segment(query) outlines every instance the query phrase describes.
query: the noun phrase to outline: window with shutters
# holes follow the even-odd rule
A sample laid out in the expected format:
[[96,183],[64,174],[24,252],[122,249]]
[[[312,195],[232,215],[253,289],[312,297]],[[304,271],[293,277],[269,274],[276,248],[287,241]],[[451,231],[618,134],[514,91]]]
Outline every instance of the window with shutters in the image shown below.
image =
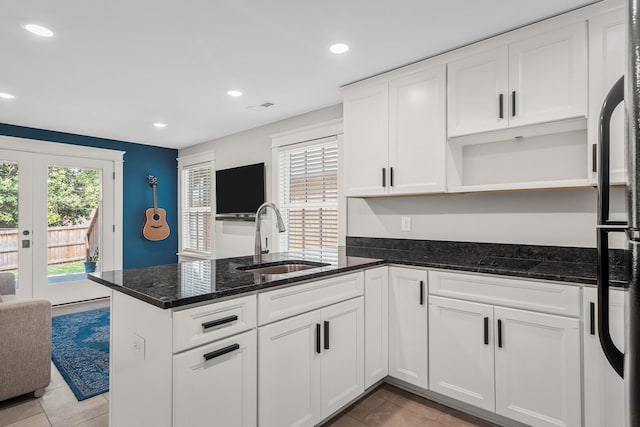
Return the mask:
[[303,251],[307,254],[317,250],[320,258],[327,255],[323,253],[323,248],[334,247],[338,245],[338,146],[335,136],[328,141],[312,144],[308,143],[282,147],[279,152],[278,179],[279,204],[287,230],[280,234],[280,251]]
[[199,255],[212,255],[212,202],[213,198],[212,181],[212,162],[181,166],[181,202],[182,206],[181,231],[181,252]]

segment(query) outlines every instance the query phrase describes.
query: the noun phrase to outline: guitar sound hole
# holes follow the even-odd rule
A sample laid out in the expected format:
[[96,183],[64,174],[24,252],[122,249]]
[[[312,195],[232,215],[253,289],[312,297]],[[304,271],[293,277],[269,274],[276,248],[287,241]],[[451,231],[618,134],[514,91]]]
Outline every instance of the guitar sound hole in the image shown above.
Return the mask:
[[153,217],[154,220],[157,221],[160,219],[160,215],[156,214],[154,214]]

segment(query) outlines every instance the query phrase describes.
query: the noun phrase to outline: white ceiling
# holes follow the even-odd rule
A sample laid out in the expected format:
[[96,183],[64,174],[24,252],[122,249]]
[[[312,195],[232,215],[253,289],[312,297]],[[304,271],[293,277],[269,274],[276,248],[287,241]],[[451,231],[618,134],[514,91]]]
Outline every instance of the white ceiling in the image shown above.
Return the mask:
[[[341,102],[339,86],[593,2],[589,0],[265,0],[55,0],[3,0],[0,15],[0,91],[15,94],[14,100],[0,100],[0,122],[174,148],[177,149]],[[38,23],[54,30],[54,38],[39,38],[21,28],[25,23]],[[338,40],[352,46],[346,55],[333,55],[327,47]],[[225,92],[233,87],[245,92],[245,97],[231,98]],[[275,106],[257,112],[248,108],[269,101]],[[158,121],[169,124],[165,129],[153,128],[152,123]]]

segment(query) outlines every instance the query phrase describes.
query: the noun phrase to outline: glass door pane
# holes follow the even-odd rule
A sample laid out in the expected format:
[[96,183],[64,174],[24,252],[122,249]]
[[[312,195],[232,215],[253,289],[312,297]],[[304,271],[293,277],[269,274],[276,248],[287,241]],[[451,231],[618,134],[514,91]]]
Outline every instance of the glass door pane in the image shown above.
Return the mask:
[[0,294],[16,294],[21,297],[28,298],[32,296],[31,280],[31,201],[29,196],[31,192],[31,183],[30,174],[31,156],[26,153],[14,152],[6,150],[0,150]]
[[99,259],[101,226],[99,211],[101,200],[101,174],[99,170],[59,166],[49,166],[47,181],[48,192],[47,241],[47,268],[48,284],[52,284],[82,280],[86,278],[86,273],[95,270],[97,260]]
[[[112,224],[112,213],[105,211],[102,201],[105,194],[112,194],[113,180],[103,178],[112,176],[113,162],[97,160],[46,155],[37,155],[34,170],[36,184],[34,211],[35,233],[43,239],[38,239],[34,247],[34,296],[48,298],[54,305],[104,297],[110,294],[108,289],[87,279],[87,272],[101,269],[101,261],[109,251],[104,250],[104,229],[103,218],[106,216]],[[111,202],[106,209],[113,209]]]

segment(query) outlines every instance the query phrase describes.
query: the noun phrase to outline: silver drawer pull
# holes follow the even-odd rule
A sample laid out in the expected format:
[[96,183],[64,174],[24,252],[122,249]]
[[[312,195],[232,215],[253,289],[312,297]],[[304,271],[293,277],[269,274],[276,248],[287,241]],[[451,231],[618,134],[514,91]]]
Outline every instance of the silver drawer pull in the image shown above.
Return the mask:
[[202,323],[202,326],[204,330],[208,329],[228,323],[230,323],[238,320],[238,316],[237,315],[234,315],[226,317],[219,319],[213,320],[208,322]]

